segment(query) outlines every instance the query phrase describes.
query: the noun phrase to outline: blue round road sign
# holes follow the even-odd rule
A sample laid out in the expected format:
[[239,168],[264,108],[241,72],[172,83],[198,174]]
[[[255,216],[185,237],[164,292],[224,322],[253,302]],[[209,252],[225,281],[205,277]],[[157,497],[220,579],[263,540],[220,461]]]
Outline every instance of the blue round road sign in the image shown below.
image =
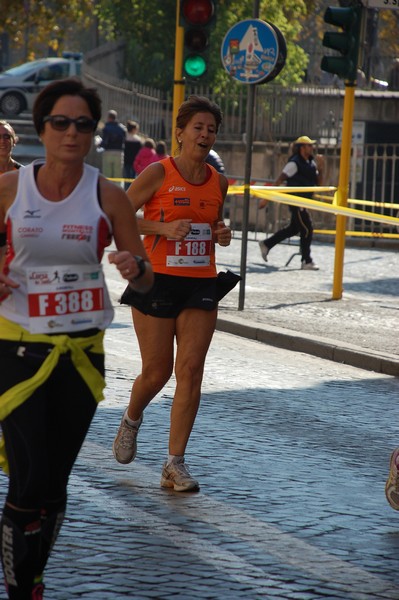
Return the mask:
[[[221,49],[221,57],[222,63],[228,74],[241,83],[257,84],[269,81],[279,73],[285,62],[286,50],[284,38],[277,27],[259,19],[246,19],[233,26],[227,33],[223,41]],[[284,47],[280,48],[281,42]]]

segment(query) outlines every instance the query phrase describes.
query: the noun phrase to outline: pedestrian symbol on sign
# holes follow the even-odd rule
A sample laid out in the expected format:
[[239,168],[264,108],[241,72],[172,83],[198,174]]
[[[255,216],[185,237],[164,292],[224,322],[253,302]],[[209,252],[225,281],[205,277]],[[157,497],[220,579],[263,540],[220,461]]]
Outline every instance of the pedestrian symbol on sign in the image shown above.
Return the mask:
[[281,70],[285,63],[286,53],[286,47],[284,37],[275,25],[256,19],[248,19],[238,23],[229,30],[224,39],[221,50],[221,56],[223,65],[229,74],[242,83],[262,83],[274,79]]

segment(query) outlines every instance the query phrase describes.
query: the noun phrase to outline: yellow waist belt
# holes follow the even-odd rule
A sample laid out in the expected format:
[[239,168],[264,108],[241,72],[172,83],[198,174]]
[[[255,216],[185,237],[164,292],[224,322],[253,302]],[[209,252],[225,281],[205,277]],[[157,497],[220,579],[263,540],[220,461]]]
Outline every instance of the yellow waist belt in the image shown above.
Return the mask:
[[[104,353],[103,343],[104,331],[101,331],[90,337],[73,338],[66,335],[31,334],[19,325],[0,317],[0,339],[17,342],[21,344],[30,342],[39,343],[44,343],[54,346],[39,369],[33,377],[17,384],[0,396],[0,422],[6,418],[9,414],[29,398],[35,390],[45,382],[50,376],[57,364],[61,355],[70,351],[73,364],[93,394],[94,399],[98,402],[103,399],[103,392],[105,385],[105,379],[93,366],[84,350],[90,347],[90,351],[96,353]],[[8,474],[8,466],[3,437],[0,441],[0,467]]]

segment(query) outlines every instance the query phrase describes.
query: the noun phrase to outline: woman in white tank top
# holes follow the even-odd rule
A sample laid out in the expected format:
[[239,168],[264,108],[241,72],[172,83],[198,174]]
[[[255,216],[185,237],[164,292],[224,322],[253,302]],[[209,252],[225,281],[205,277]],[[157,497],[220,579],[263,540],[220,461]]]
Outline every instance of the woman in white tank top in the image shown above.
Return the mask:
[[114,237],[117,250],[107,256],[135,292],[147,292],[152,286],[153,274],[139,235],[134,212],[124,191],[99,175],[98,170],[84,163],[101,114],[101,103],[96,90],[84,87],[78,78],[53,82],[38,95],[33,112],[34,124],[46,150],[46,158],[18,171],[0,176],[0,236],[6,234],[6,245],[0,250],[6,258],[0,276],[0,361],[3,367],[0,382],[0,419],[3,437],[0,447],[0,464],[10,475],[8,491],[0,525],[0,553],[9,598],[43,598],[43,571],[65,515],[68,478],[99,401],[103,398],[104,378],[103,334],[112,319],[113,313],[101,266],[104,250]]

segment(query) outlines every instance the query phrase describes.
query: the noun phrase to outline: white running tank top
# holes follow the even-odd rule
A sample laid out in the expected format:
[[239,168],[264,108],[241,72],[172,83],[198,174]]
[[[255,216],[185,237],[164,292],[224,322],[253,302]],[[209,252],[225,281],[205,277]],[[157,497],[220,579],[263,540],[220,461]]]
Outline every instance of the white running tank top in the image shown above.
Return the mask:
[[0,315],[34,333],[69,333],[94,328],[105,329],[113,319],[113,309],[105,282],[101,264],[104,248],[111,243],[112,235],[111,223],[99,204],[98,191],[98,169],[85,164],[82,177],[70,195],[61,201],[49,201],[39,193],[35,179],[35,170],[43,161],[39,160],[20,170],[16,197],[6,215],[7,237],[7,248],[5,273],[20,285],[0,305]]

